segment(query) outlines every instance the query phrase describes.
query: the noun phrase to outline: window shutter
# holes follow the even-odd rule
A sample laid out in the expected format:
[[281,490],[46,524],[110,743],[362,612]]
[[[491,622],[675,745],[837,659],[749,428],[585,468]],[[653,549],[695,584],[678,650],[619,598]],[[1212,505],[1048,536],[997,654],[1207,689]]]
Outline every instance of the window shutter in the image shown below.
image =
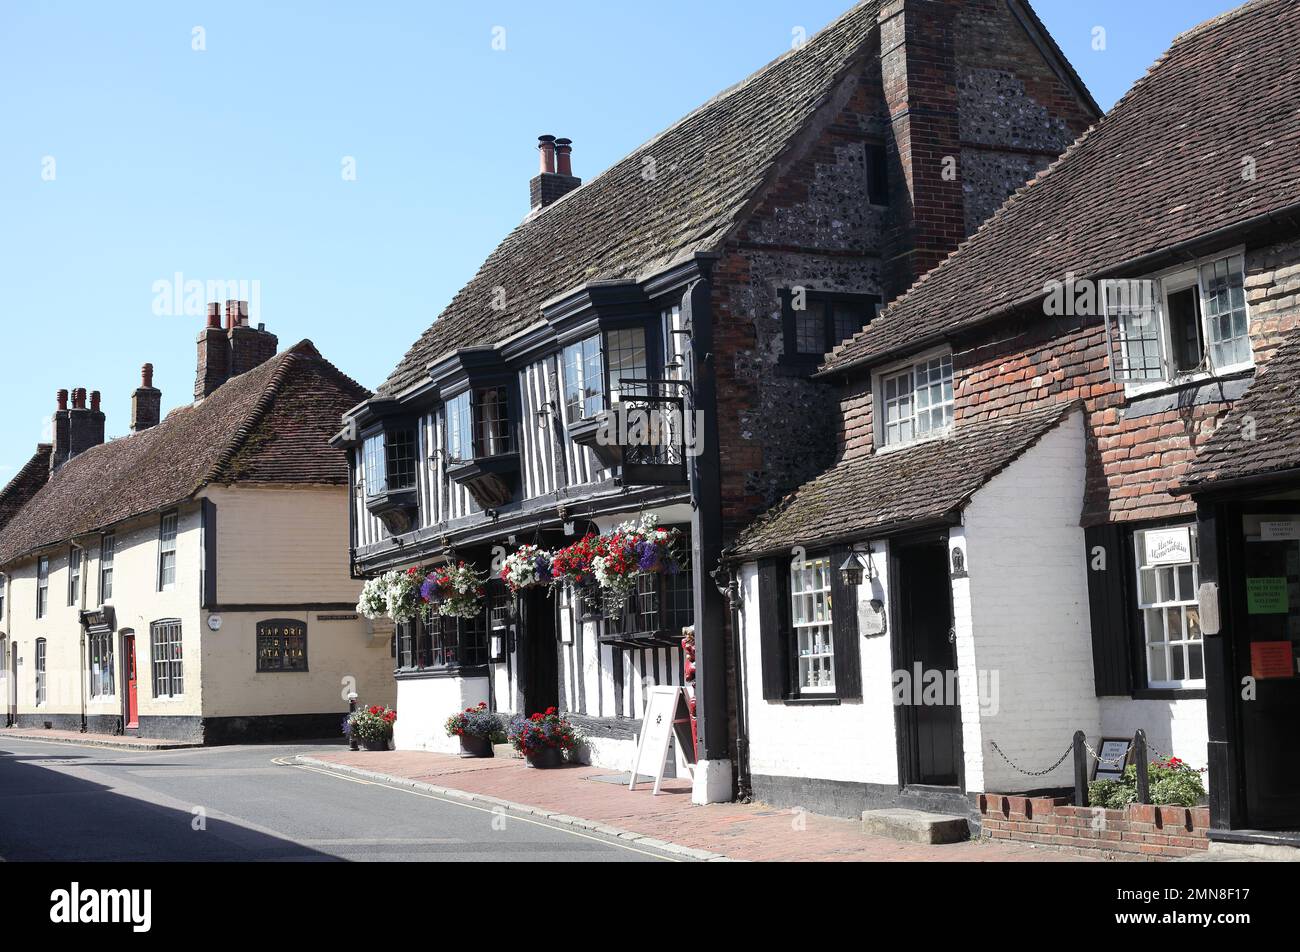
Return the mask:
[[1131,637],[1127,579],[1128,565],[1124,547],[1126,536],[1120,526],[1111,524],[1091,527],[1085,530],[1086,554],[1085,567],[1087,571],[1096,696],[1129,696],[1131,692]]
[[764,700],[782,700],[789,695],[791,646],[788,620],[788,563],[782,560],[768,559],[759,562],[758,570],[760,650],[763,696]]
[[862,695],[858,620],[857,615],[858,587],[843,584],[838,568],[849,558],[851,550],[846,547],[833,550],[830,557],[835,686],[837,696],[842,699],[860,699]]

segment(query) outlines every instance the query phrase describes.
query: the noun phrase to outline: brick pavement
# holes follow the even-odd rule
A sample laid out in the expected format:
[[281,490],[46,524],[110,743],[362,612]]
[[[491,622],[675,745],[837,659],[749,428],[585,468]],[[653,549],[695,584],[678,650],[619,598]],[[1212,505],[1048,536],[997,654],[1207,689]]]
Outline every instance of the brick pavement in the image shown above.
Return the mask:
[[434,753],[401,751],[377,752],[326,750],[306,756],[319,763],[374,772],[392,777],[528,805],[738,860],[759,861],[905,861],[1022,862],[1101,861],[1100,857],[1085,857],[1027,845],[984,841],[937,846],[905,843],[863,834],[858,822],[754,804],[691,805],[688,780],[665,780],[660,796],[652,796],[649,785],[630,792],[623,786],[586,779],[616,771],[573,764],[557,770],[530,770],[518,759],[500,758],[475,760]]

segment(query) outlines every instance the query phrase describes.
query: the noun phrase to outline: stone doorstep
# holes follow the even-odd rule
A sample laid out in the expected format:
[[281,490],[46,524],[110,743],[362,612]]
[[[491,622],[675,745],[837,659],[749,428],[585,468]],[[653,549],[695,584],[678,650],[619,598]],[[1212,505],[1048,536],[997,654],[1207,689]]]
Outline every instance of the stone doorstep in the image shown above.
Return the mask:
[[9,728],[0,728],[0,739],[12,739],[94,747],[110,749],[148,751],[195,748],[204,746],[200,743],[114,735],[38,730],[17,730]]
[[901,841],[934,845],[962,842],[970,838],[969,823],[964,817],[930,813],[917,810],[891,808],[864,811],[862,815],[862,829],[865,834],[890,838]]
[[477,794],[377,772],[334,763],[303,755],[295,757],[296,762],[385,783],[408,787],[454,800],[484,804],[545,819],[552,823],[596,833],[698,861],[717,862],[733,862],[730,858],[723,855],[674,843],[589,820],[481,794]]

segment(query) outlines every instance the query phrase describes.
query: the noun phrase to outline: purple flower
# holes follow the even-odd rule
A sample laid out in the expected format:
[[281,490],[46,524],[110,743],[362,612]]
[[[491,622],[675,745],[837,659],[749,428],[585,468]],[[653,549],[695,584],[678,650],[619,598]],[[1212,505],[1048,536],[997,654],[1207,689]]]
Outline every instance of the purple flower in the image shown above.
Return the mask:
[[420,592],[421,599],[425,602],[429,602],[433,600],[438,590],[438,588],[433,575],[429,575],[422,584]]
[[653,571],[657,569],[660,558],[659,545],[646,539],[635,544],[638,557],[638,566],[641,571]]
[[549,582],[552,578],[552,571],[550,561],[543,555],[538,555],[535,560],[535,572],[539,582]]

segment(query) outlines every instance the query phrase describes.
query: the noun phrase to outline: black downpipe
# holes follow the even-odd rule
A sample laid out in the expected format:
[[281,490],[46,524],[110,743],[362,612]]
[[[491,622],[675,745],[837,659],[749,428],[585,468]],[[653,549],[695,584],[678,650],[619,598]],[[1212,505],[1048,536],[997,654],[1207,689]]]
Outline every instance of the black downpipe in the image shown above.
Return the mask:
[[744,633],[740,613],[741,592],[738,574],[733,568],[729,573],[730,611],[733,637],[732,649],[735,666],[734,684],[737,728],[736,754],[737,768],[736,787],[738,800],[747,803],[752,801],[752,787],[750,769],[746,695],[746,675],[747,657],[743,652]]

